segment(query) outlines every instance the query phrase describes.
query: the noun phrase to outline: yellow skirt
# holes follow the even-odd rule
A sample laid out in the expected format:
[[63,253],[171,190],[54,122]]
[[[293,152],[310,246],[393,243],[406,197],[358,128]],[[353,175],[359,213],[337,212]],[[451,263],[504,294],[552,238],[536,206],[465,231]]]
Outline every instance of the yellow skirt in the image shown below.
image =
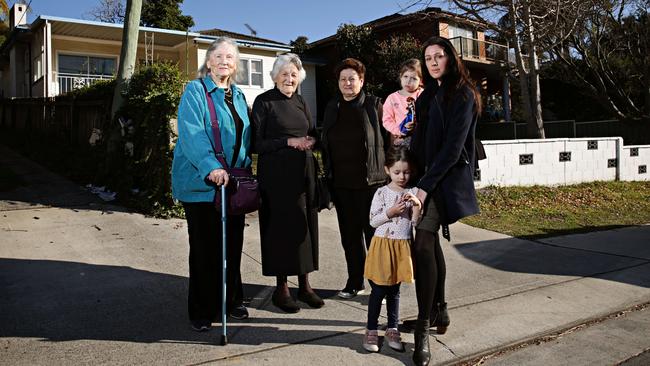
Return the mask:
[[373,236],[369,250],[366,259],[364,271],[364,277],[379,285],[389,286],[403,282],[412,283],[414,278],[411,254],[410,241],[406,239],[392,239],[381,237]]

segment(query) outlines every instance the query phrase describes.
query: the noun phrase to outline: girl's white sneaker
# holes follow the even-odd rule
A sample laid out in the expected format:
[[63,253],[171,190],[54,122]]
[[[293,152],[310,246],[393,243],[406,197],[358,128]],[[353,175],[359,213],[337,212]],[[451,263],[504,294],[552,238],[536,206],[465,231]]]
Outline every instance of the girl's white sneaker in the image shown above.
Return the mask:
[[404,350],[404,346],[401,339],[401,335],[397,328],[390,328],[385,331],[385,338],[387,341],[390,348],[399,352],[403,352]]
[[378,340],[378,334],[377,330],[366,330],[363,340],[363,348],[369,352],[377,352],[379,351]]

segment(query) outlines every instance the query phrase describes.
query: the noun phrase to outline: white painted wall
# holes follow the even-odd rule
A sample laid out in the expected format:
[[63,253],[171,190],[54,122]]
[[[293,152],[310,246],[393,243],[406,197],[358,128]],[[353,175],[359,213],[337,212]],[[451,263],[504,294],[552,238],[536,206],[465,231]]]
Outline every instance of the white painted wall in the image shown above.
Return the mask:
[[306,72],[306,79],[301,83],[299,92],[302,96],[307,104],[308,108],[309,108],[312,120],[313,123],[317,123],[317,106],[316,83],[316,72],[315,65],[305,64],[303,62],[303,66]]
[[[650,174],[647,169],[650,168],[650,146],[648,145],[640,146],[642,145],[637,145],[633,146],[622,146],[621,155],[620,180],[627,181],[650,180]],[[634,151],[637,156],[632,156],[632,151]]]
[[[584,182],[622,180],[650,180],[650,174],[640,172],[640,166],[650,167],[650,145],[640,146],[623,146],[623,140],[619,137],[608,137],[606,138],[571,138],[532,140],[511,140],[483,141],[487,159],[479,161],[480,179],[474,183],[477,188],[485,187],[490,185],[509,186],[554,185],[575,184]],[[533,154],[533,164],[520,164],[521,154]],[[560,161],[560,153],[570,153],[570,161]],[[607,162],[611,159],[616,159],[616,164],[610,167]],[[630,156],[633,149],[638,152],[638,156]]]

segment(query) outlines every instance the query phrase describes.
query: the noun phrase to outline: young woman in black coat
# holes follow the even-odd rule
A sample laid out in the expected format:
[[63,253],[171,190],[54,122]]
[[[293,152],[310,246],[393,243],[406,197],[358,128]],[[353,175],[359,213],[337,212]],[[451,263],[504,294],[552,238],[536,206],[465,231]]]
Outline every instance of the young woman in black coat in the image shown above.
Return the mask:
[[438,333],[443,334],[450,323],[444,299],[445,263],[438,234],[439,229],[443,227],[443,236],[449,240],[448,225],[463,217],[479,213],[473,181],[475,158],[475,128],[481,109],[481,98],[452,44],[446,38],[432,37],[423,44],[425,70],[424,74],[425,89],[416,102],[416,127],[411,144],[411,150],[418,159],[419,171],[424,172],[415,185],[419,188],[417,196],[424,203],[423,218],[417,226],[413,250],[418,308],[418,318],[415,325],[415,347],[413,359],[417,365],[427,365],[430,359],[429,340],[429,326],[436,326]]

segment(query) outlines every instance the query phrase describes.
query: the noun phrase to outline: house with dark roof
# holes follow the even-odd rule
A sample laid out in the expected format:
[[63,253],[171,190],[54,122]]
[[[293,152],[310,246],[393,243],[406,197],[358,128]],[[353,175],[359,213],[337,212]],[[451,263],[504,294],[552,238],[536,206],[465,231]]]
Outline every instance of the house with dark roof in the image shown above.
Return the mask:
[[[93,21],[40,15],[31,24],[27,24],[26,5],[16,3],[10,10],[10,33],[4,44],[0,46],[0,97],[52,97],[93,83],[99,80],[113,78],[117,72],[122,42],[123,25]],[[140,27],[137,56],[140,63],[168,60],[176,63],[189,79],[194,78],[205,57],[208,46],[219,36],[227,36],[235,40],[239,47],[242,71],[237,83],[245,93],[248,103],[252,104],[256,96],[274,87],[269,73],[278,54],[290,51],[290,46],[280,42],[217,29],[195,32],[191,32],[145,27]],[[315,75],[312,69],[311,78]]]
[[[491,41],[485,36],[486,25],[459,15],[433,7],[407,14],[395,13],[366,23],[361,26],[370,26],[377,40],[384,40],[395,34],[409,34],[422,43],[432,36],[439,36],[447,38],[452,42],[469,70],[472,78],[476,83],[483,96],[487,106],[486,115],[492,114],[491,118],[509,119],[510,89],[506,72],[508,64],[508,46]],[[333,72],[336,65],[342,58],[337,47],[336,34],[308,44],[307,56],[323,59],[323,65],[316,68],[318,116],[322,117],[322,112],[326,103],[332,96],[326,85],[326,81],[334,78]],[[491,111],[491,107],[499,110]],[[378,97],[386,98],[385,94]]]

